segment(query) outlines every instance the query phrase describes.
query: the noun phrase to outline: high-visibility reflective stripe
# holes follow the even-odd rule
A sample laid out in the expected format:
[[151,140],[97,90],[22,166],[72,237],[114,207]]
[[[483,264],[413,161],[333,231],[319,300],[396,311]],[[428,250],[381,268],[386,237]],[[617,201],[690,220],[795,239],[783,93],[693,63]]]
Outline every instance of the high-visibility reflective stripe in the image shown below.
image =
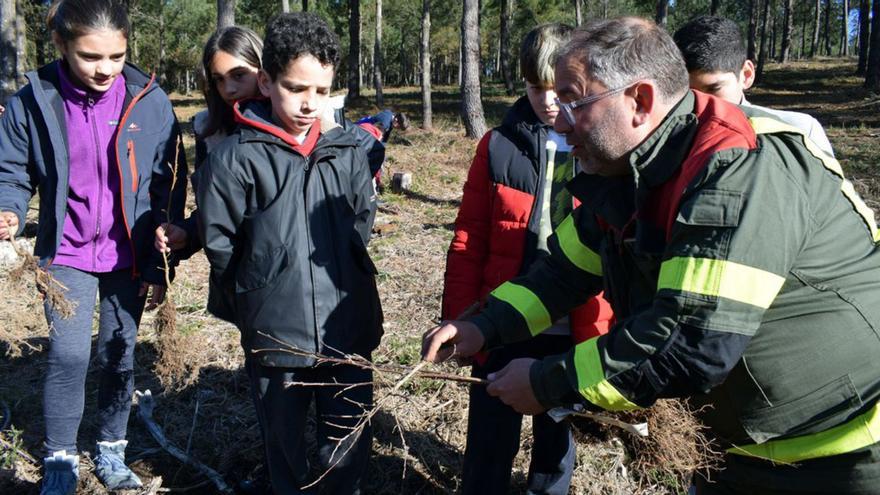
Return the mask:
[[530,333],[534,336],[550,326],[552,322],[548,311],[538,296],[526,287],[510,282],[506,282],[494,290],[491,295],[498,299],[506,302],[519,312],[527,323]]
[[873,210],[867,206],[855,190],[851,182],[846,179],[839,161],[826,153],[808,137],[804,131],[798,128],[769,117],[750,117],[750,122],[754,131],[758,134],[765,134],[783,132],[798,134],[803,136],[805,145],[809,152],[821,161],[826,169],[838,176],[841,180],[841,191],[857,212],[862,218],[867,227],[874,242],[880,242],[880,230],[877,226]]
[[668,289],[730,299],[766,309],[770,306],[784,283],[784,277],[752,267],[728,261],[702,258],[676,257],[665,261],[661,266],[657,290]]
[[727,451],[730,453],[761,458],[777,462],[791,463],[811,459],[838,455],[857,450],[880,442],[880,402],[867,412],[846,423],[822,432],[788,439],[773,440],[760,444],[733,447]]
[[583,244],[580,240],[574,223],[573,216],[569,215],[556,229],[556,234],[561,248],[566,257],[575,265],[582,270],[597,276],[602,276],[602,271],[601,256]]
[[597,346],[598,338],[596,337],[575,346],[574,360],[579,392],[592,403],[607,410],[616,411],[639,409],[639,407],[627,399],[612,385],[605,379],[604,373]]

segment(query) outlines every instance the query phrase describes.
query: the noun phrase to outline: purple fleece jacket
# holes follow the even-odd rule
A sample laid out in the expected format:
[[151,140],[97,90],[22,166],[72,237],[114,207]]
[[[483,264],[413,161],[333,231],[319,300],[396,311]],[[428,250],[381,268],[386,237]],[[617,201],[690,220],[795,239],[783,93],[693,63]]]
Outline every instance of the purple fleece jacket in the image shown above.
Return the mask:
[[96,93],[78,88],[71,81],[62,64],[59,64],[60,92],[64,101],[69,163],[68,199],[61,243],[53,263],[91,272],[108,272],[132,267],[133,261],[131,248],[123,218],[120,191],[120,180],[114,145],[118,122],[122,114],[126,91],[124,78],[120,74],[105,93]]

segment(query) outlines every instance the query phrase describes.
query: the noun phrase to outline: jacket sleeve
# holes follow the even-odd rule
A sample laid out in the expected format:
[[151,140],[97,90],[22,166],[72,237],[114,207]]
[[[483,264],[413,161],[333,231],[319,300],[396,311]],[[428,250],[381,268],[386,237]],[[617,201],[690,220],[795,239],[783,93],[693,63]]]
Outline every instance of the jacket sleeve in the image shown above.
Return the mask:
[[5,113],[0,118],[0,211],[9,211],[15,213],[19,220],[19,233],[24,229],[28,203],[36,189],[36,182],[30,175],[29,165],[32,160],[28,135],[26,112],[19,96],[15,96],[7,102]]
[[489,294],[486,306],[480,314],[472,318],[486,338],[487,350],[501,345],[526,340],[540,333],[561,317],[566,315],[602,290],[602,263],[598,252],[602,234],[593,215],[578,206],[558,227],[548,240],[549,256],[542,257],[531,265],[527,274],[513,279],[499,286]]
[[247,206],[247,189],[242,180],[231,173],[224,162],[231,159],[225,155],[211,154],[199,171],[201,176],[200,187],[196,190],[197,210],[197,225],[206,256],[210,264],[208,310],[217,317],[234,322],[234,284],[236,268],[235,255],[240,229]]
[[368,246],[375,217],[377,205],[370,170],[367,164],[367,158],[361,149],[356,149],[353,158],[351,177],[351,190],[354,194],[352,204],[355,216],[355,229],[362,242],[364,247]]
[[[180,140],[180,127],[166,96],[164,103],[162,136],[154,156],[150,186],[150,197],[153,220],[153,229],[170,219],[172,223],[183,220],[186,195],[187,166],[184,146]],[[165,285],[164,262],[161,254],[150,244],[150,252],[149,261],[142,270],[142,277],[146,282]],[[169,256],[169,279],[174,280],[174,269],[178,262],[178,257]],[[176,178],[174,168],[176,164]]]
[[655,297],[648,307],[615,325],[607,335],[590,339],[563,355],[548,357],[531,368],[531,383],[539,401],[547,407],[563,404],[574,393],[595,407],[611,410],[626,410],[650,406],[657,398],[686,396],[703,393],[722,383],[742,355],[781,288],[814,222],[804,190],[772,163],[757,162],[753,155],[727,167],[682,199],[660,267]]
[[454,235],[448,250],[442,299],[441,319],[454,319],[480,298],[484,268],[488,255],[492,208],[492,185],[489,175],[489,143],[492,131],[488,131],[479,142],[464,186],[461,204],[455,223]]

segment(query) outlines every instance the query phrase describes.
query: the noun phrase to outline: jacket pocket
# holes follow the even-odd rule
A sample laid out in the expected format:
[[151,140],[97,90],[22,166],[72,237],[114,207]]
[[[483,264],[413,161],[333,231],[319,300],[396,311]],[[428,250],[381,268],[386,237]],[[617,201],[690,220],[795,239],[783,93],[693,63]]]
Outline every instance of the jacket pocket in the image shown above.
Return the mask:
[[707,189],[698,192],[680,207],[676,221],[685,225],[713,227],[733,227],[738,226],[742,203],[742,193],[734,191],[715,189]]
[[862,401],[849,375],[844,375],[803,396],[784,403],[742,412],[740,418],[743,428],[756,443],[762,443],[780,436],[796,436],[825,430],[838,424],[862,406]]
[[138,172],[136,154],[135,149],[135,145],[133,140],[129,139],[127,142],[127,152],[128,160],[131,176],[131,189],[133,193],[137,193],[138,181],[139,177]]
[[245,293],[266,287],[274,281],[288,266],[288,255],[286,247],[282,245],[252,254],[242,259],[236,274],[235,287],[237,293]]

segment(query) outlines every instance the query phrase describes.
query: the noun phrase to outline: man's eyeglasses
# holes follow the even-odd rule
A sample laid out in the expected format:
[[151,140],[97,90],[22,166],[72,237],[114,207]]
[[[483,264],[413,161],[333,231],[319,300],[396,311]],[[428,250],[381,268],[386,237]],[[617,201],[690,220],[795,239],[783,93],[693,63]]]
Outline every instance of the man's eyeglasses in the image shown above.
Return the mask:
[[621,92],[628,88],[631,84],[617,88],[611,89],[601,93],[590,95],[575,101],[567,103],[560,102],[559,98],[555,98],[555,102],[559,108],[561,113],[565,118],[570,127],[575,125],[575,117],[573,112],[576,108],[587,105],[604,98]]

